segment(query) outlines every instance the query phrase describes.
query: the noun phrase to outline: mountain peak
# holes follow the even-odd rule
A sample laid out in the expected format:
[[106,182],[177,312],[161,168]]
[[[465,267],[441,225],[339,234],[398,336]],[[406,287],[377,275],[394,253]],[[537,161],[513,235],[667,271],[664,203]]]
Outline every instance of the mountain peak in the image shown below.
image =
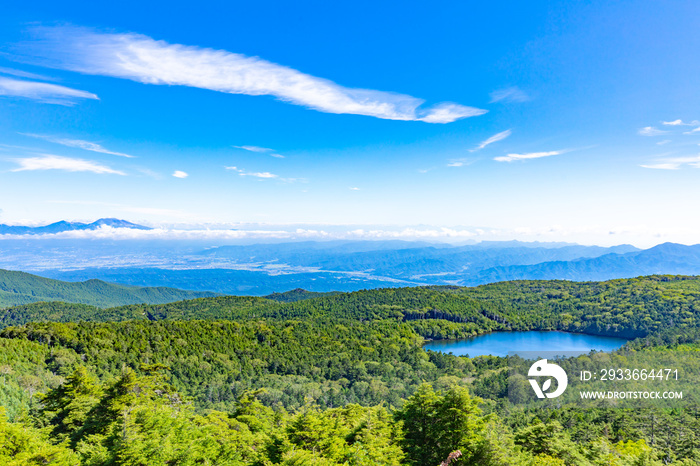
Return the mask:
[[667,253],[682,254],[686,253],[689,251],[694,249],[698,249],[698,246],[690,246],[677,243],[669,242],[665,242],[648,249],[649,252],[662,253],[669,254]]
[[63,220],[39,227],[19,226],[0,224],[0,235],[31,235],[54,234],[67,231],[84,230],[95,230],[103,226],[108,226],[114,228],[123,228],[143,230],[150,230],[151,228],[133,223],[125,220],[114,218],[101,218],[91,223],[70,222]]
[[115,228],[127,228],[143,230],[147,230],[151,228],[136,224],[125,220],[114,218],[101,218],[88,225],[97,227],[102,226],[109,226]]

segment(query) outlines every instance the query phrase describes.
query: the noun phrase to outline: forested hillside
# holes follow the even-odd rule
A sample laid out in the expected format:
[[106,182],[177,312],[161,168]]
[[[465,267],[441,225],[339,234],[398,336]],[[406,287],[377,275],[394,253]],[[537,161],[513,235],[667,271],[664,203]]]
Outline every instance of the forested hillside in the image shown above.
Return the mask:
[[330,292],[322,293],[309,291],[299,288],[297,288],[289,291],[280,293],[276,292],[264,297],[273,301],[284,302],[292,302],[326,296],[332,296],[340,294],[340,292]]
[[[7,309],[0,313],[0,326],[4,327],[39,321],[118,321],[134,319],[160,320],[225,319],[251,319],[329,318],[352,319],[363,321],[389,319],[404,321],[417,321],[440,319],[461,325],[451,327],[459,330],[459,335],[483,333],[494,330],[562,330],[627,337],[640,337],[667,327],[693,327],[700,323],[700,278],[685,276],[651,276],[602,282],[536,281],[503,282],[471,288],[463,287],[444,287],[392,288],[326,295],[317,298],[276,300],[262,298],[229,296],[206,298],[155,305],[136,304],[100,310],[82,306],[40,303]],[[438,333],[425,334],[432,338],[448,338],[452,335]],[[430,323],[414,323],[429,332]],[[315,295],[296,291],[294,295],[305,297]]]
[[137,287],[120,285],[108,283],[98,280],[89,280],[82,282],[66,282],[45,278],[30,274],[16,271],[0,270],[0,309],[11,306],[44,301],[61,301],[65,302],[87,304],[100,307],[108,307],[134,303],[162,303],[208,296],[215,296],[217,293],[188,291],[163,287]]
[[0,461],[9,464],[102,464],[341,465],[405,464],[435,466],[459,449],[452,465],[690,465],[699,462],[700,417],[694,404],[680,410],[622,409],[603,403],[587,408],[565,405],[553,409],[511,405],[507,398],[508,359],[495,357],[467,358],[422,350],[425,338],[449,338],[507,329],[564,329],[639,337],[625,351],[667,348],[695,352],[700,331],[700,281],[694,277],[654,276],[595,283],[521,281],[470,288],[442,287],[373,290],[285,302],[249,297],[215,297],[158,305],[133,305],[104,309],[84,305],[38,303],[5,310],[0,342],[0,429]]

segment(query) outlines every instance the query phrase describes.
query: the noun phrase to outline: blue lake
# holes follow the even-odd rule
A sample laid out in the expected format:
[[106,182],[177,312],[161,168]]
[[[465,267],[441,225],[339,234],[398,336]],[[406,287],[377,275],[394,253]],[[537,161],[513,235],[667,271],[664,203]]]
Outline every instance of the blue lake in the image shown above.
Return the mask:
[[520,331],[516,332],[495,332],[463,340],[437,340],[426,343],[422,348],[456,355],[473,357],[482,355],[507,356],[509,352],[558,351],[574,352],[605,351],[610,351],[620,348],[627,340],[620,338],[589,335],[556,331]]

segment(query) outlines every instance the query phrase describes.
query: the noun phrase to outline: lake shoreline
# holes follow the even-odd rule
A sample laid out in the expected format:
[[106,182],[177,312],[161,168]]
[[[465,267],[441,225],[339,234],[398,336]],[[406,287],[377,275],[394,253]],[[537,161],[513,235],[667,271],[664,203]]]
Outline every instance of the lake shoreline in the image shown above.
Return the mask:
[[457,356],[464,356],[473,357],[487,355],[504,357],[513,352],[542,351],[584,352],[593,351],[612,351],[620,348],[630,341],[626,338],[595,335],[557,330],[528,330],[524,331],[496,331],[462,339],[427,340],[421,347],[425,350],[436,351],[444,353],[451,353]]

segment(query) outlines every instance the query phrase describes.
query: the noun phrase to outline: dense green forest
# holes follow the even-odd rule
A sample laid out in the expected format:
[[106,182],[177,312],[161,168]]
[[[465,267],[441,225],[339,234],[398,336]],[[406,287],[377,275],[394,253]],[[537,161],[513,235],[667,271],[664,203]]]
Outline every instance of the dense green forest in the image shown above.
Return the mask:
[[[116,321],[138,319],[152,320],[245,319],[339,318],[363,321],[390,319],[412,322],[428,338],[447,338],[496,330],[557,329],[584,333],[621,336],[631,338],[645,336],[669,327],[695,327],[700,321],[700,278],[684,276],[650,276],[641,278],[613,280],[605,282],[532,281],[505,282],[475,287],[450,287],[388,288],[314,297],[296,290],[286,299],[229,296],[206,298],[155,305],[137,304],[101,310],[78,306],[40,303],[6,309],[1,314],[0,326],[9,326],[38,321]],[[445,320],[459,325],[431,325],[434,319]]]
[[133,303],[162,303],[208,296],[215,296],[217,293],[188,291],[164,287],[144,287],[128,286],[109,283],[99,280],[89,280],[82,282],[67,282],[45,278],[23,272],[4,270],[0,268],[0,309],[13,306],[45,301],[45,302],[58,301],[86,304],[101,307],[110,307]]
[[439,287],[373,290],[324,296],[306,296],[297,290],[287,299],[216,297],[156,305],[131,305],[107,309],[83,305],[36,303],[0,311],[0,464],[152,464],[351,465],[400,464],[436,466],[452,455],[452,465],[688,465],[700,462],[700,417],[698,407],[689,402],[683,409],[623,408],[601,402],[593,406],[512,405],[507,399],[508,359],[495,357],[468,358],[422,350],[425,339],[464,337],[495,330],[552,329],[635,337],[623,351],[640,353],[668,347],[681,352],[697,351],[700,334],[700,281],[694,277],[655,276],[595,283],[518,281],[471,288]]

